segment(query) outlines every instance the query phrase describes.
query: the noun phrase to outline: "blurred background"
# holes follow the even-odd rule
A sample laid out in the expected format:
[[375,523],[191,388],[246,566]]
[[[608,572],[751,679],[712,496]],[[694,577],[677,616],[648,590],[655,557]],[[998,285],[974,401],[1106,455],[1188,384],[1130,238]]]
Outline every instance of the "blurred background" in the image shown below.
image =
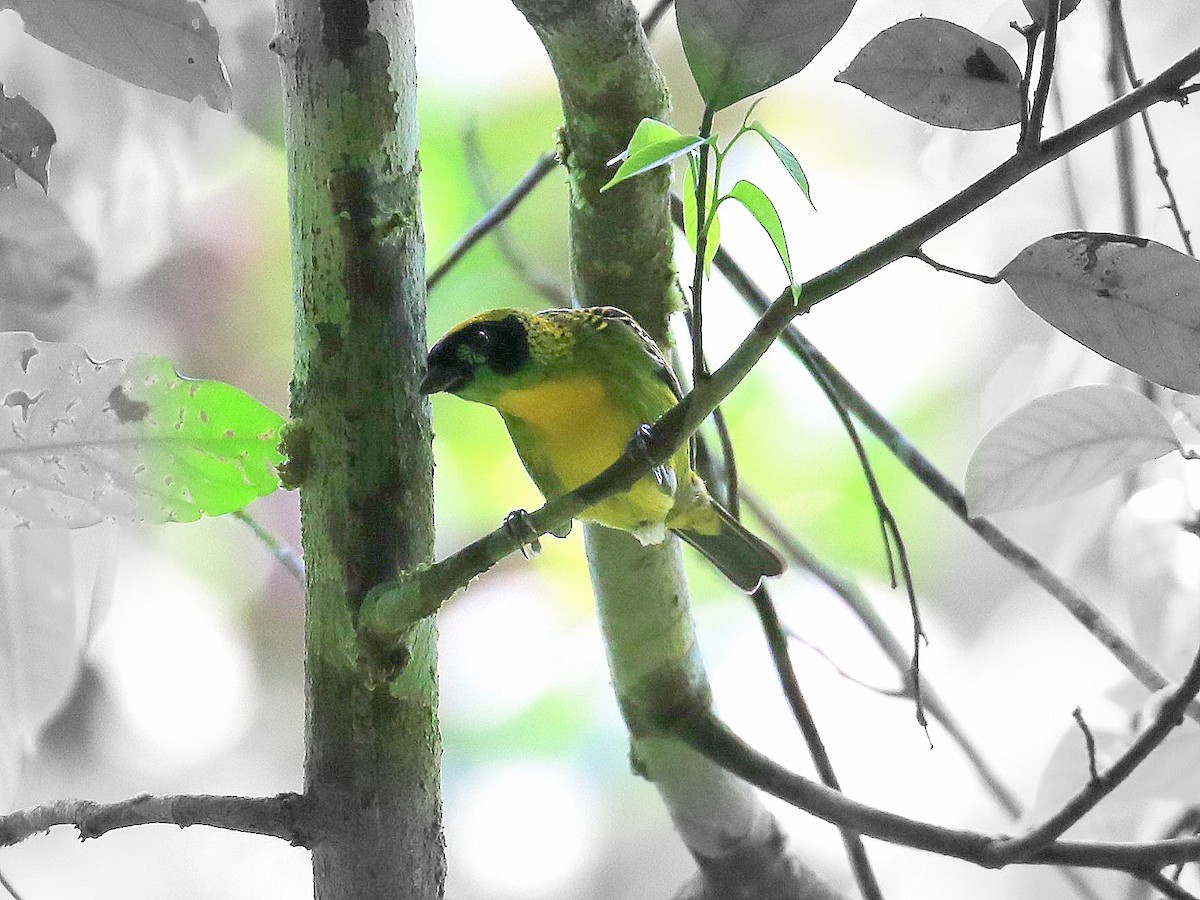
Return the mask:
[[[168,355],[185,375],[226,380],[286,412],[292,333],[285,167],[273,11],[267,0],[208,0],[235,98],[228,116],[133,88],[32,41],[14,11],[0,11],[0,81],[41,109],[58,130],[48,199],[29,189],[0,193],[0,203],[24,203],[60,234],[53,255],[0,234],[6,269],[0,327],[80,343],[96,360],[142,352]],[[650,786],[629,773],[627,743],[608,681],[578,530],[531,562],[509,558],[440,614],[445,811],[450,900],[669,897],[695,869]],[[145,791],[266,794],[302,788],[302,589],[240,521],[224,520],[79,535],[72,551],[82,566],[106,540],[119,547],[109,609],[93,613],[80,673],[2,803],[13,809],[71,795],[109,802]],[[942,508],[871,439],[866,442],[906,540],[929,639],[921,667],[986,757],[1028,807],[1082,783],[1087,768],[1079,756],[1053,786],[1042,775],[1056,748],[1073,748],[1077,705],[1093,726],[1122,726],[1147,697],[1123,683],[1123,670],[1067,615]],[[803,163],[819,213],[810,209],[765,147],[742,141],[725,177],[750,177],[774,198],[786,226],[798,281],[822,272],[944,200],[1010,154],[1016,129],[971,134],[931,128],[832,80],[876,32],[915,14],[948,17],[1023,56],[1023,41],[1008,23],[1028,20],[1021,2],[860,1],[847,26],[805,72],[769,92],[755,112]],[[818,307],[800,323],[814,342],[956,482],[985,429],[1027,399],[1057,388],[1112,379],[1111,366],[1051,331],[1003,288],[952,277],[906,259]],[[561,114],[547,59],[532,31],[506,0],[417,1],[424,209],[431,267],[472,222],[552,145]],[[941,824],[994,832],[1017,829],[982,789],[958,747],[935,722],[928,741],[909,701],[881,695],[901,678],[839,599],[794,567],[773,589],[785,622],[805,641],[793,645],[800,677],[846,791],[857,800]],[[904,594],[889,589],[875,514],[849,441],[801,366],[777,348],[727,402],[742,478],[821,559],[858,580],[902,642],[912,629]],[[0,852],[0,869],[27,898],[279,898],[311,895],[308,853],[265,837],[152,825],[81,844],[68,828]],[[1038,173],[925,247],[940,262],[992,275],[1034,239],[1063,230],[1123,231],[1110,138]],[[430,339],[482,308],[554,306],[569,294],[564,176],[555,170],[504,228],[505,250],[488,237],[429,296]],[[778,688],[751,605],[690,554],[694,610],[720,711],[753,744],[801,773],[813,770]],[[433,399],[439,556],[539,502],[492,411],[442,395]],[[1110,523],[1132,487],[1119,481],[1077,498],[997,520],[1132,632],[1140,615],[1112,566]],[[997,872],[869,842],[888,900],[929,896],[994,898],[1078,896],[1059,874],[1030,868]],[[1073,123],[1105,103],[1107,39],[1100,1],[1086,0],[1060,29],[1060,114]],[[1186,534],[1155,557],[1170,576],[1174,619],[1138,645],[1171,675],[1178,675],[1194,648],[1195,538]],[[1200,32],[1191,0],[1166,0],[1127,11],[1139,73],[1148,78],[1196,46]],[[1152,110],[1185,216],[1200,217],[1200,118],[1174,104]],[[1189,782],[1167,779],[1168,790],[1106,805],[1073,835],[1153,838],[1180,805],[1162,794],[1194,790]],[[853,897],[854,890],[835,829],[774,803],[810,864]],[[724,207],[723,242],[772,296],[786,283],[773,249],[748,218]],[[651,41],[671,86],[675,127],[694,131],[702,110],[669,15]],[[1126,508],[1118,539],[1126,554],[1179,511],[1182,463],[1166,461],[1143,478],[1171,485],[1166,502]],[[718,278],[705,305],[710,357],[719,363],[754,319]],[[1136,132],[1135,180],[1143,235],[1179,246],[1152,167]],[[296,496],[280,492],[250,508],[285,544],[299,544]],[[1088,874],[1103,897],[1125,897],[1120,878]],[[740,123],[744,102],[716,119],[726,135]],[[1066,200],[1070,176],[1083,218]]]

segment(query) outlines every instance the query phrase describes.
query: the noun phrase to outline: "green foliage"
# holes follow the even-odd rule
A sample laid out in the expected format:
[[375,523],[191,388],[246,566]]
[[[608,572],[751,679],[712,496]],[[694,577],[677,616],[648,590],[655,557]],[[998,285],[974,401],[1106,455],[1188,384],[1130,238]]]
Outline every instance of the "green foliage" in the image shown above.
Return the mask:
[[795,281],[783,226],[775,206],[767,195],[758,186],[747,180],[739,180],[725,197],[720,198],[719,203],[727,199],[737,200],[750,212],[770,237],[787,273],[794,301],[799,302],[800,289]]
[[601,188],[602,192],[640,174],[670,163],[676,159],[693,152],[707,142],[706,138],[681,134],[669,125],[650,118],[644,118],[635,131],[625,151],[609,163],[623,160],[615,175]]
[[[699,173],[694,159],[689,159],[689,176],[684,179],[683,196],[685,236],[694,254],[698,250],[697,238],[699,233],[696,189]],[[704,265],[706,277],[711,277],[711,264],[720,245],[720,220],[718,210],[714,207],[710,207],[705,224],[707,228]]]
[[146,405],[147,412],[140,421],[145,443],[146,479],[149,491],[158,499],[154,509],[167,521],[192,521],[203,515],[216,516],[239,510],[255,498],[272,493],[280,485],[275,469],[284,460],[277,446],[283,418],[240,389],[219,381],[187,379],[177,374],[169,361],[159,357],[138,357],[129,366],[129,403]]
[[816,209],[811,197],[808,179],[799,162],[789,148],[768,130],[761,122],[756,121],[748,125],[750,129],[762,137],[767,143],[794,182],[800,189],[815,211]]
[[37,341],[30,334],[0,333],[0,420],[0,456],[6,460],[0,479],[0,528],[82,527],[106,520],[133,522],[189,521],[234,511],[279,487],[275,468],[283,459],[277,448],[282,418],[237,388],[216,381],[194,381],[180,377],[166,359],[146,356],[95,363],[77,345]]

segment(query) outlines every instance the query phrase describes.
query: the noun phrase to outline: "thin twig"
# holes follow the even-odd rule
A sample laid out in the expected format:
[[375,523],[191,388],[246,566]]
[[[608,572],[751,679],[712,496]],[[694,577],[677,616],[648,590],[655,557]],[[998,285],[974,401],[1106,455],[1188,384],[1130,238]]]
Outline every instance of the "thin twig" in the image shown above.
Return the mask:
[[427,290],[431,291],[453,267],[475,244],[506,219],[526,196],[555,168],[558,162],[556,153],[552,151],[543,154],[511,190],[460,237],[439,265],[429,272],[426,283]]
[[[1167,196],[1166,208],[1171,211],[1185,250],[1189,255],[1195,256],[1190,233],[1184,222],[1175,193],[1169,178],[1169,172],[1165,164],[1147,111],[1141,111],[1140,116],[1148,146],[1150,150],[1156,174]],[[1121,55],[1129,82],[1136,89],[1141,83],[1136,74],[1128,33],[1124,20],[1121,0],[1110,0],[1109,7],[1110,30]]]
[[[840,793],[841,788],[829,756],[795,674],[788,644],[774,604],[766,587],[760,586],[752,597],[783,692],[803,736],[811,758],[823,784]],[[852,829],[842,828],[841,834],[858,886],[865,900],[883,900],[883,896],[860,835]]]
[[955,275],[993,285],[999,283],[1003,280],[999,275],[991,276],[975,273],[937,262],[927,255],[921,247],[912,253],[912,257],[928,265],[937,271]]
[[[672,711],[670,716],[645,725],[684,742],[702,755],[764,791],[838,827],[850,827],[869,837],[993,868],[1017,863],[998,853],[1010,838],[939,826],[859,803],[810,779],[783,768],[737,736],[708,709],[691,708]],[[1190,861],[1200,857],[1200,837],[1151,842],[1054,841],[1018,864],[1046,865],[1109,869],[1140,875],[1180,861]]]
[[0,816],[0,846],[9,846],[58,825],[72,825],[78,830],[81,840],[98,837],[115,829],[144,824],[173,824],[182,827],[202,825],[281,838],[296,846],[311,846],[313,837],[310,810],[304,796],[292,793],[285,793],[270,797],[251,797],[204,795],[141,795],[117,802],[102,804],[86,800],[61,800]]
[[[1034,151],[1016,154],[945,202],[828,271],[804,283],[799,305],[791,287],[781,294],[716,372],[699,384],[651,428],[635,453],[626,453],[596,477],[572,491],[552,499],[528,516],[528,523],[541,534],[558,532],[583,510],[605,498],[629,489],[655,466],[667,461],[748,373],[795,317],[915,250],[1032,173],[1109,130],[1116,123],[1157,102],[1178,98],[1181,86],[1200,71],[1199,48],[1184,56],[1142,87],[1043,142]],[[402,573],[397,580],[376,585],[366,597],[358,623],[365,639],[386,641],[408,632],[413,623],[437,610],[453,594],[517,549],[519,541],[502,525],[441,561]],[[1166,682],[1141,656],[1124,654],[1122,658],[1143,683],[1162,682],[1150,688],[1158,691]],[[1005,555],[1033,572],[1045,569],[1035,557],[1013,544]],[[982,534],[1000,533],[984,519],[971,525]],[[1081,614],[1088,618],[1095,612],[1089,605]],[[968,517],[960,494],[961,516]],[[1128,647],[1118,637],[1115,647]],[[950,493],[958,494],[947,480]]]
[[[712,417],[720,446],[723,460],[724,505],[735,519],[740,519],[739,475],[736,457],[731,435],[723,408],[719,406],[713,410]],[[693,346],[692,318],[690,310],[684,309],[684,319],[689,333],[689,343]],[[697,432],[696,445],[698,449],[704,445]],[[703,367],[707,371],[707,359],[703,358]],[[708,467],[712,468],[710,456],[707,461]],[[703,447],[706,454],[708,447]]]
[[[841,598],[863,624],[883,653],[911,687],[912,677],[908,653],[881,618],[856,583],[831,569],[797,539],[778,519],[754,492],[744,489],[745,501],[771,538],[794,565],[811,573]],[[1022,805],[1014,793],[993,770],[938,693],[926,683],[924,694],[926,709],[960,748],[982,783],[1000,806],[1015,820],[1023,815]],[[910,686],[905,696],[912,696]]]
[[[707,141],[699,146],[695,190],[697,227],[694,266],[691,296],[691,313],[690,328],[692,336],[693,363],[692,380],[696,387],[707,378],[703,347],[703,290],[705,261],[707,254],[708,228],[708,204],[707,187],[709,155],[712,149]],[[710,138],[715,110],[706,104],[698,134],[705,139]],[[714,191],[719,187],[714,183]]]
[[1034,853],[1060,837],[1122,783],[1166,738],[1172,730],[1182,723],[1183,714],[1200,691],[1200,651],[1198,651],[1187,674],[1179,686],[1161,706],[1154,720],[1104,773],[1096,776],[1054,815],[1022,837],[1009,840],[995,849],[998,857],[1006,861],[1018,861]]
[[0,886],[15,900],[22,900],[21,896],[12,884],[2,872],[0,872]]
[[662,18],[669,10],[673,4],[673,0],[658,0],[655,6],[643,17],[642,22],[644,32],[648,35],[654,30]]
[[[1193,806],[1185,810],[1164,833],[1164,837],[1174,837],[1186,834],[1196,835],[1200,830],[1200,808]],[[1181,876],[1185,863],[1180,863],[1176,865],[1172,878],[1177,881]]]
[[[1134,160],[1130,121],[1126,120],[1113,129],[1117,188],[1120,199],[1122,227],[1126,234],[1138,234],[1140,230],[1136,180],[1134,176]],[[1120,5],[1111,0],[1107,5],[1107,18],[1109,43],[1106,65],[1106,77],[1110,93],[1110,98],[1114,100],[1125,93],[1125,68],[1122,58],[1120,30]]]
[[[951,481],[939,470],[877,409],[866,399],[798,329],[789,324],[779,338],[807,367],[811,363],[821,370],[845,405],[896,457],[930,492],[1001,555],[1062,604],[1150,693],[1163,689],[1168,683],[1149,661],[1120,636],[1114,625],[1077,589],[1051,571],[1033,554],[1011,539],[987,519],[969,516],[964,496]],[[724,250],[718,250],[713,263],[756,311],[763,313],[774,306]],[[1188,714],[1200,721],[1200,710],[1193,706]]]
[[[532,290],[544,297],[552,307],[561,307],[569,304],[569,293],[531,268],[513,243],[505,221],[499,221],[492,227],[492,236],[499,251],[511,270]],[[497,203],[492,187],[489,169],[482,150],[477,126],[472,122],[464,129],[462,141],[466,166],[478,199],[485,207],[495,210]]]
[[[1068,154],[1061,160],[1064,188],[1072,222],[1077,230],[1087,230],[1087,222],[1075,174],[1075,168],[1072,156]],[[1060,129],[1067,125],[1063,94],[1058,88],[1060,69],[1056,67],[1053,75],[1055,82],[1050,95],[1056,119]]]
[[279,564],[302,584],[305,582],[305,566],[303,558],[296,548],[282,542],[252,516],[244,510],[238,510],[232,514],[249,527],[260,541],[266,546]]
[[1084,738],[1089,772],[1089,784],[1095,784],[1099,782],[1099,778],[1096,754],[1096,744],[1094,736],[1084,717],[1080,706],[1073,710],[1072,715]]
[[1144,874],[1138,876],[1171,900],[1200,900],[1196,895],[1159,873],[1155,872]]
[[1021,95],[1020,124],[1018,146],[1024,146],[1025,137],[1029,129],[1029,100],[1034,62],[1036,57],[1037,42],[1041,32],[1041,27],[1036,23],[1032,23],[1027,26],[1020,27],[1014,22],[1010,23],[1024,38],[1026,46],[1025,62],[1019,89]]
[[[868,454],[851,416],[819,368],[812,366],[806,366],[834,410],[853,446],[875,507],[879,521],[889,579],[893,588],[898,587],[902,578],[912,612],[914,649],[911,665],[914,674],[919,671],[919,642],[924,636],[903,540],[898,525],[884,497]],[[728,267],[721,272],[740,292],[744,288],[757,293],[769,305],[765,297],[738,268],[738,276],[732,276]],[[677,228],[683,229],[683,206],[680,198],[672,194],[671,203],[673,220]],[[916,702],[918,722],[924,727],[925,722],[920,700],[919,683],[913,682],[918,685],[913,696]],[[717,255],[729,261],[727,251],[718,248]],[[733,280],[740,276],[744,284]]]
[[1027,127],[1022,135],[1021,144],[1023,150],[1028,151],[1035,149],[1040,145],[1047,99],[1052,83],[1052,76],[1055,60],[1061,0],[1048,0],[1042,40],[1042,54],[1038,81],[1030,108],[1029,119]]
[[[474,245],[507,218],[515,209],[558,164],[557,152],[552,150],[542,154],[534,164],[509,192],[458,239],[441,263],[428,273],[426,287],[430,292]],[[643,31],[649,37],[671,5],[672,0],[659,0],[658,4],[643,19]]]
[[725,494],[724,498],[726,507],[735,519],[740,518],[740,492],[739,475],[735,453],[726,417],[723,408],[719,406],[713,411],[713,419],[722,453],[723,462]]

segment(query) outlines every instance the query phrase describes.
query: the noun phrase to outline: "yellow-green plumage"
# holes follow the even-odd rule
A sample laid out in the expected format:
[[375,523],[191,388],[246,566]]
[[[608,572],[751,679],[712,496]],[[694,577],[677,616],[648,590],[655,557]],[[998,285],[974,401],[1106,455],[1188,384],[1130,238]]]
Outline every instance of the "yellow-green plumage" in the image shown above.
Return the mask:
[[[679,401],[679,385],[653,342],[629,316],[613,307],[548,310],[537,314],[513,309],[492,310],[468,320],[450,331],[431,349],[423,391],[446,390],[466,399],[491,405],[499,411],[528,474],[545,497],[554,497],[582,485],[612,464],[623,452],[639,426],[654,422]],[[702,480],[692,471],[690,446],[684,445],[667,465],[637,482],[630,491],[607,498],[583,512],[582,519],[631,532],[646,544],[663,540],[666,528],[674,531],[706,555],[739,587],[752,592],[764,576],[780,574],[784,566],[772,549],[741,526],[709,497]]]

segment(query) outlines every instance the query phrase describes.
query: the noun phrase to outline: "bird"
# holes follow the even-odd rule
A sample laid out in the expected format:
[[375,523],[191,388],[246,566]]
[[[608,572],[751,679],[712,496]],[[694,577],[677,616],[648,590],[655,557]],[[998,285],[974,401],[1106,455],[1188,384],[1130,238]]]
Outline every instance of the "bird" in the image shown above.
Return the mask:
[[[534,484],[548,500],[567,493],[595,477],[619,458],[635,435],[683,399],[679,382],[654,341],[630,315],[613,306],[547,309],[536,313],[514,308],[499,308],[480,313],[452,328],[430,348],[419,389],[423,395],[444,392],[495,408],[502,417],[518,455]],[[748,530],[711,496],[692,464],[691,442],[678,449],[669,461],[635,483],[631,489],[600,501],[581,512],[579,519],[632,533],[645,545],[662,542],[669,530],[694,547],[740,589],[753,594],[764,578],[781,574],[786,566],[776,550]]]

